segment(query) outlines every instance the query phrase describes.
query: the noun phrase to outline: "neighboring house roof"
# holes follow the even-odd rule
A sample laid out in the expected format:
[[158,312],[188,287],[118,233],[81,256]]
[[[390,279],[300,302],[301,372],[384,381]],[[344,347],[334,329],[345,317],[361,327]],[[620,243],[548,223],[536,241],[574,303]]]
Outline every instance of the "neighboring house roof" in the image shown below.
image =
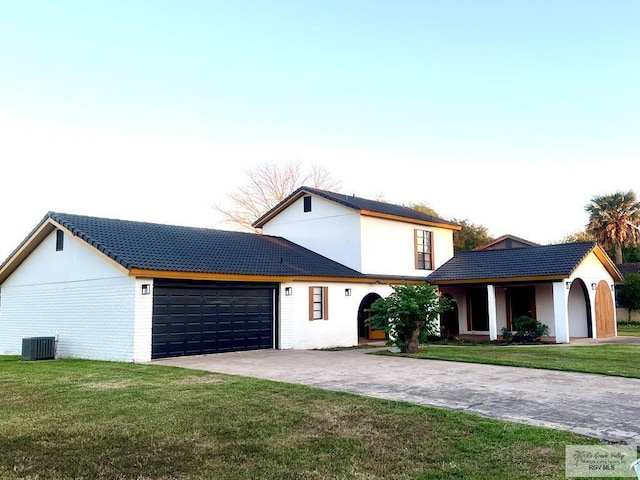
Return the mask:
[[620,279],[620,274],[611,260],[604,251],[596,244],[592,242],[579,242],[575,243],[525,247],[509,249],[479,250],[460,252],[430,275],[427,281],[438,284],[471,283],[483,283],[499,281],[506,281],[556,280],[567,278],[590,253],[594,252],[616,281]]
[[363,215],[381,217],[395,220],[441,227],[453,230],[460,230],[460,225],[450,221],[419,212],[411,208],[349,195],[341,194],[309,187],[302,186],[292,193],[277,205],[254,222],[253,227],[262,228],[265,224],[298,199],[306,195],[316,195],[325,199],[358,211]]
[[630,273],[640,273],[640,262],[630,262],[632,263],[616,264],[616,266],[621,273],[623,277],[626,275]]
[[538,246],[539,244],[530,241],[510,234],[506,234],[501,236],[490,242],[484,245],[478,247],[473,250],[483,250],[503,248],[519,248],[525,246]]
[[343,278],[368,278],[354,270],[280,237],[248,233],[149,223],[49,212],[35,229],[0,267],[0,284],[52,230],[60,228],[86,242],[132,275],[160,277],[165,273],[185,273],[179,278],[198,278],[192,274],[224,274],[237,276],[286,277]]

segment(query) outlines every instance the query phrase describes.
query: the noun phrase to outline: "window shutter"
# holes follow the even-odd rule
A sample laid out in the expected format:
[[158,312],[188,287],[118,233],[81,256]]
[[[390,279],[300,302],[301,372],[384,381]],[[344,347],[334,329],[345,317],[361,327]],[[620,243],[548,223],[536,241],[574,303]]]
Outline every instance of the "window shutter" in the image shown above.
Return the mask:
[[418,230],[414,228],[414,263],[415,269],[419,269],[419,265],[418,244]]
[[309,295],[309,320],[312,321],[313,319],[313,296],[314,298],[313,291],[313,287],[310,286],[308,289]]
[[434,232],[430,232],[430,248],[431,266],[431,270],[435,270],[435,265],[434,258],[435,260],[434,251]]
[[328,311],[329,313],[328,306],[328,287],[323,287],[323,314],[324,320],[328,320],[329,318]]

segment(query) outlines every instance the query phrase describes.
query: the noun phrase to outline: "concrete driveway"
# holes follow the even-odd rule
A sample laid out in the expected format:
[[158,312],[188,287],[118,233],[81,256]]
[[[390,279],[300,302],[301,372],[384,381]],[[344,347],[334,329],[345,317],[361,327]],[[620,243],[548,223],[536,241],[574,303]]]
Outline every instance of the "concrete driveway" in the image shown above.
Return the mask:
[[485,416],[527,424],[566,430],[611,441],[640,445],[640,379],[628,379],[595,375],[521,368],[379,356],[366,354],[372,350],[358,349],[337,351],[282,350],[265,350],[185,357],[157,360],[152,363],[301,384],[319,388],[470,412]]

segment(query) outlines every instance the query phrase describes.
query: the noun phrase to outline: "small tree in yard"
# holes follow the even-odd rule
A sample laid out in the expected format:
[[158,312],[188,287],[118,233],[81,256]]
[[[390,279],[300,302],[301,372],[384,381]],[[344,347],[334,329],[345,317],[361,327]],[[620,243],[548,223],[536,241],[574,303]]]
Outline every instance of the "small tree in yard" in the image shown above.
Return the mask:
[[629,273],[625,275],[623,284],[619,286],[616,294],[619,304],[625,308],[627,308],[628,314],[628,320],[630,320],[631,311],[640,311],[640,274],[634,273]]
[[384,330],[389,334],[390,342],[397,347],[404,353],[417,353],[420,339],[437,333],[437,321],[439,314],[451,308],[448,298],[440,297],[436,287],[425,283],[415,285],[405,284],[392,286],[394,292],[387,297],[376,300],[371,306],[370,310],[372,314],[369,321],[374,329]]

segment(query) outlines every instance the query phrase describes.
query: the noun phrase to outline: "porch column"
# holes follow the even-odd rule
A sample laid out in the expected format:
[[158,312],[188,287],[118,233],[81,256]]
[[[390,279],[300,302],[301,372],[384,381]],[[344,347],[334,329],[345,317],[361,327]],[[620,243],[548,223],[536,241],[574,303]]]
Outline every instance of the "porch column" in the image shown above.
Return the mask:
[[568,291],[565,282],[553,282],[553,295],[554,319],[556,343],[569,343],[570,338],[569,335],[568,299]]
[[497,310],[496,306],[495,285],[487,285],[488,312],[489,328],[489,332],[490,340],[493,341],[497,340]]

